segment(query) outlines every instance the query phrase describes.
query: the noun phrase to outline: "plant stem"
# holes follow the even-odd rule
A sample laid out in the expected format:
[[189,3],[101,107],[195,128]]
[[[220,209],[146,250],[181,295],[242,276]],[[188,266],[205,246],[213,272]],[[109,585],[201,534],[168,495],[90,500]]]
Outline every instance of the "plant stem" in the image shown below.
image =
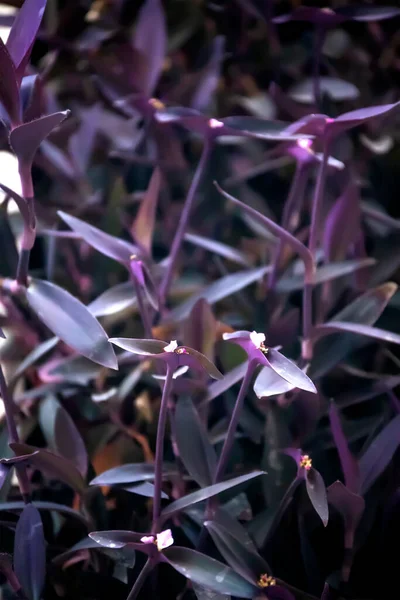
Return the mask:
[[[14,417],[14,402],[6,382],[1,364],[0,365],[0,392],[3,400],[5,412],[9,443],[17,443],[20,441]],[[20,463],[16,468],[21,494],[25,503],[30,502],[30,482],[24,465]]]
[[323,146],[323,155],[318,172],[317,179],[312,204],[312,209],[310,231],[308,248],[312,255],[315,256],[320,230],[320,220],[324,197],[325,182],[327,173],[329,150],[329,142],[325,139]]
[[131,268],[131,273],[133,284],[134,284],[135,292],[137,298],[139,311],[144,329],[145,335],[148,339],[153,339],[152,330],[150,316],[144,300],[142,288],[135,274]]
[[27,165],[19,161],[19,172],[21,183],[22,193],[24,204],[18,203],[19,208],[24,222],[24,227],[17,269],[16,280],[20,285],[27,286],[28,271],[29,265],[30,253],[36,238],[36,224],[34,202],[34,193],[31,172],[31,165]]
[[171,247],[168,266],[163,280],[160,287],[160,305],[164,307],[172,280],[174,270],[183,239],[187,229],[195,197],[197,192],[210,155],[213,143],[211,137],[205,137],[204,144],[201,156],[190,186],[183,208],[177,229]]
[[148,558],[143,568],[135,582],[126,600],[135,600],[144,584],[147,577],[153,568],[154,564],[150,557]]
[[250,360],[237,397],[234,409],[232,414],[227,433],[217,466],[214,478],[214,483],[218,483],[221,479],[226,469],[231,451],[234,443],[235,435],[246,395],[256,368],[258,365],[258,361]]
[[154,495],[153,506],[153,511],[152,532],[155,533],[158,525],[158,520],[160,515],[163,467],[164,441],[166,424],[168,412],[169,397],[173,381],[173,369],[168,363],[167,366],[166,377],[161,400],[161,404],[158,423],[156,444],[155,463]]
[[[288,196],[284,206],[282,218],[282,227],[289,230],[289,223],[292,217],[295,207],[300,205],[305,189],[307,182],[307,170],[303,162],[297,160],[295,173],[293,177]],[[268,289],[272,289],[275,287],[278,273],[279,265],[284,247],[284,241],[280,238],[276,247],[272,260],[272,269],[269,275],[268,282]]]

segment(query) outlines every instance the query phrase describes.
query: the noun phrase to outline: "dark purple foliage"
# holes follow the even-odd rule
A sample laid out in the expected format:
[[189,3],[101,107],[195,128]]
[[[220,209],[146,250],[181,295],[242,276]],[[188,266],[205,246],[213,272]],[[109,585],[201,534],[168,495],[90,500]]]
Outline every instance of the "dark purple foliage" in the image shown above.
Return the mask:
[[378,600],[395,597],[398,586],[396,545],[399,535],[400,352],[399,131],[400,101],[398,43],[400,8],[375,2],[322,4],[257,0],[200,3],[157,0],[52,2],[27,0],[3,3],[8,10],[0,18],[6,36],[0,43],[0,249],[0,322],[0,596],[22,600],[93,599],[229,600],[235,598],[275,600]]

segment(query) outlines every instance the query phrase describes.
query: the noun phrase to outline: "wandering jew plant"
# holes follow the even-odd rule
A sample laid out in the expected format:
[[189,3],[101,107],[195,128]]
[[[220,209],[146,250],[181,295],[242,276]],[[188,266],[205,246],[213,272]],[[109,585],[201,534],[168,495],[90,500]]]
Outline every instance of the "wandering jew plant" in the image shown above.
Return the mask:
[[399,167],[398,7],[345,2],[325,7],[252,0],[206,3],[153,0],[107,2],[27,0],[0,4],[0,209],[0,597],[34,600],[61,598],[132,600],[142,598],[217,600],[378,600],[395,597],[398,586],[396,544],[399,536],[400,346],[399,291],[400,256]]

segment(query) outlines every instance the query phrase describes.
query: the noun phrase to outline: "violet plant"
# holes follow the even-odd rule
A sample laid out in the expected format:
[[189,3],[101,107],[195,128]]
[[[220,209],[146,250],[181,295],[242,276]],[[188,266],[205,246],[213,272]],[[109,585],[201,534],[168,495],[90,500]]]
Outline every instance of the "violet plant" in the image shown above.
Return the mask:
[[[399,501],[399,443],[400,437],[398,291],[400,256],[398,207],[389,194],[397,182],[399,94],[394,76],[399,67],[395,47],[399,8],[345,3],[340,8],[298,7],[288,14],[284,4],[251,0],[183,5],[176,1],[48,3],[44,0],[27,0],[0,20],[9,31],[0,53],[1,160],[8,160],[16,173],[0,169],[1,206],[0,365],[0,583],[2,597],[25,600],[159,597],[164,599],[374,600],[392,596],[397,582],[395,559],[389,549],[397,540]],[[296,25],[298,21],[312,22],[317,32],[314,50]]]

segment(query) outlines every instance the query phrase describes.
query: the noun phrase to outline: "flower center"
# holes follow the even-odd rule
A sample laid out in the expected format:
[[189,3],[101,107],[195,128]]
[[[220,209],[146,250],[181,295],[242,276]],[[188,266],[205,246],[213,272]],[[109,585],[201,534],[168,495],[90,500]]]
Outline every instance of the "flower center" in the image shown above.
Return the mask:
[[187,348],[182,347],[180,348],[178,348],[173,351],[177,354],[188,354],[187,350],[185,349]]
[[149,101],[149,104],[154,108],[157,110],[160,110],[165,109],[165,104],[163,103],[159,100],[155,98],[151,98]]
[[275,578],[264,573],[265,574],[261,574],[257,582],[257,585],[262,588],[264,588],[277,585],[276,584],[276,580]]
[[303,455],[300,460],[300,467],[303,468],[308,471],[309,470],[311,469],[312,465],[312,461],[309,455]]
[[172,340],[168,345],[164,347],[164,352],[175,352],[178,346],[178,344],[176,340]]

